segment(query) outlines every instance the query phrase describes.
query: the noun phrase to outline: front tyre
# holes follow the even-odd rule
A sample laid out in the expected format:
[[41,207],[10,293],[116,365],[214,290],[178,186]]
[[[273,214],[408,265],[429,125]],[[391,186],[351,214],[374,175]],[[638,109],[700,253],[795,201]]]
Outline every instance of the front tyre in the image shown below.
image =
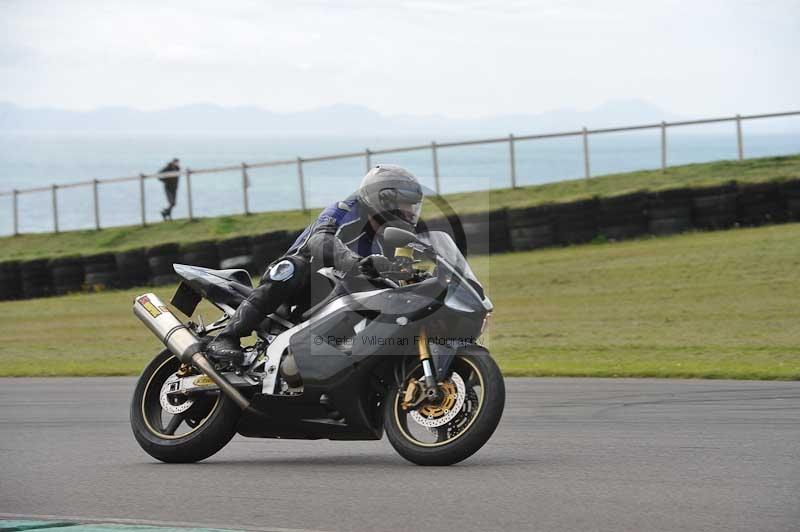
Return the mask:
[[175,380],[181,365],[180,361],[165,349],[148,364],[137,382],[130,409],[130,421],[135,438],[145,452],[158,460],[169,463],[188,463],[200,461],[213,455],[225,446],[235,434],[241,410],[230,398],[217,391],[188,398],[172,398],[162,393],[171,380]]
[[426,402],[409,408],[409,400],[414,394],[415,382],[422,378],[422,368],[419,364],[404,375],[402,385],[391,387],[385,405],[385,431],[392,446],[404,458],[419,465],[439,466],[450,465],[464,460],[480,449],[488,440],[496,429],[504,410],[505,392],[503,377],[497,365],[487,351],[477,347],[459,352],[452,364],[452,374],[449,378],[439,383],[441,398],[434,403]]

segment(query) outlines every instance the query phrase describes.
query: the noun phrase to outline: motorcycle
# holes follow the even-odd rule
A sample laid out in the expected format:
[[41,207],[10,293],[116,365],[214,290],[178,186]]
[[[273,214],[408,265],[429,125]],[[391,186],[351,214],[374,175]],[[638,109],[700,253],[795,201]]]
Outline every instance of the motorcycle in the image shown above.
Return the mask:
[[[394,227],[384,230],[385,248],[395,248],[396,270],[376,279],[359,276],[341,276],[331,269],[320,269],[314,279],[324,279],[328,294],[308,309],[281,307],[258,326],[255,344],[245,348],[245,359],[240,365],[214,363],[205,356],[204,349],[252,290],[250,274],[243,270],[215,270],[178,264],[173,267],[182,281],[170,303],[189,317],[204,298],[224,313],[212,324],[181,322],[155,294],[149,292],[134,299],[133,312],[166,347],[148,364],[137,382],[129,415],[136,440],[147,453],[161,461],[175,463],[195,462],[208,458],[224,447],[236,433],[246,437],[347,440],[380,440],[385,432],[393,448],[404,458],[419,465],[450,465],[470,457],[490,439],[502,416],[505,399],[504,378],[487,349],[477,343],[494,308],[468,264],[449,234],[438,231],[415,234]],[[434,270],[418,267],[426,261]]]

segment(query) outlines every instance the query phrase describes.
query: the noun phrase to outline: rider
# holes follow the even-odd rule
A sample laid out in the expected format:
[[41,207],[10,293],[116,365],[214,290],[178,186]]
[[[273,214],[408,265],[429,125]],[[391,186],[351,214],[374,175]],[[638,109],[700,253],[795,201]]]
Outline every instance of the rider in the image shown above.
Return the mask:
[[362,273],[372,278],[395,269],[393,262],[384,255],[379,230],[389,226],[414,231],[419,217],[423,195],[422,187],[411,173],[397,165],[382,164],[373,168],[365,175],[356,194],[324,209],[315,222],[305,229],[283,257],[272,263],[265,273],[258,288],[239,306],[227,325],[208,346],[207,353],[214,360],[241,363],[244,354],[239,340],[252,333],[262,320],[284,303],[290,306],[304,304],[312,271],[331,266],[342,275]]

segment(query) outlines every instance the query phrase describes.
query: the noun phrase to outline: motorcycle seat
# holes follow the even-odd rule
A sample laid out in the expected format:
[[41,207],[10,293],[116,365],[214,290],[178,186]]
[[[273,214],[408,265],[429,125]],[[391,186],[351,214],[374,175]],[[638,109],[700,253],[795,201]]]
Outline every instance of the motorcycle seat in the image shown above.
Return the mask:
[[219,270],[207,269],[208,273],[212,274],[230,281],[242,284],[248,287],[252,287],[252,280],[250,275],[245,269],[229,269]]

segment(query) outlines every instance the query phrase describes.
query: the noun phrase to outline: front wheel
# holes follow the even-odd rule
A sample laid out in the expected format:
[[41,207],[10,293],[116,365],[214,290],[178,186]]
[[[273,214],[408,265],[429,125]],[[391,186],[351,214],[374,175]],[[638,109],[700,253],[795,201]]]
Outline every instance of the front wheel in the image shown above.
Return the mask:
[[503,377],[496,363],[486,351],[475,349],[460,352],[453,361],[451,377],[439,383],[440,396],[437,400],[418,403],[414,400],[423,372],[419,364],[404,375],[402,385],[391,387],[385,405],[385,430],[390,443],[401,456],[416,464],[439,466],[450,465],[464,460],[480,449],[488,440],[496,429],[504,410],[505,392]]
[[179,360],[166,350],[158,354],[144,370],[137,383],[131,405],[130,416],[131,426],[136,440],[149,455],[164,462],[173,463],[197,462],[213,455],[225,446],[236,433],[236,426],[242,412],[230,398],[217,391],[185,397],[176,397],[167,393],[171,383],[175,382],[187,368],[182,368]]

